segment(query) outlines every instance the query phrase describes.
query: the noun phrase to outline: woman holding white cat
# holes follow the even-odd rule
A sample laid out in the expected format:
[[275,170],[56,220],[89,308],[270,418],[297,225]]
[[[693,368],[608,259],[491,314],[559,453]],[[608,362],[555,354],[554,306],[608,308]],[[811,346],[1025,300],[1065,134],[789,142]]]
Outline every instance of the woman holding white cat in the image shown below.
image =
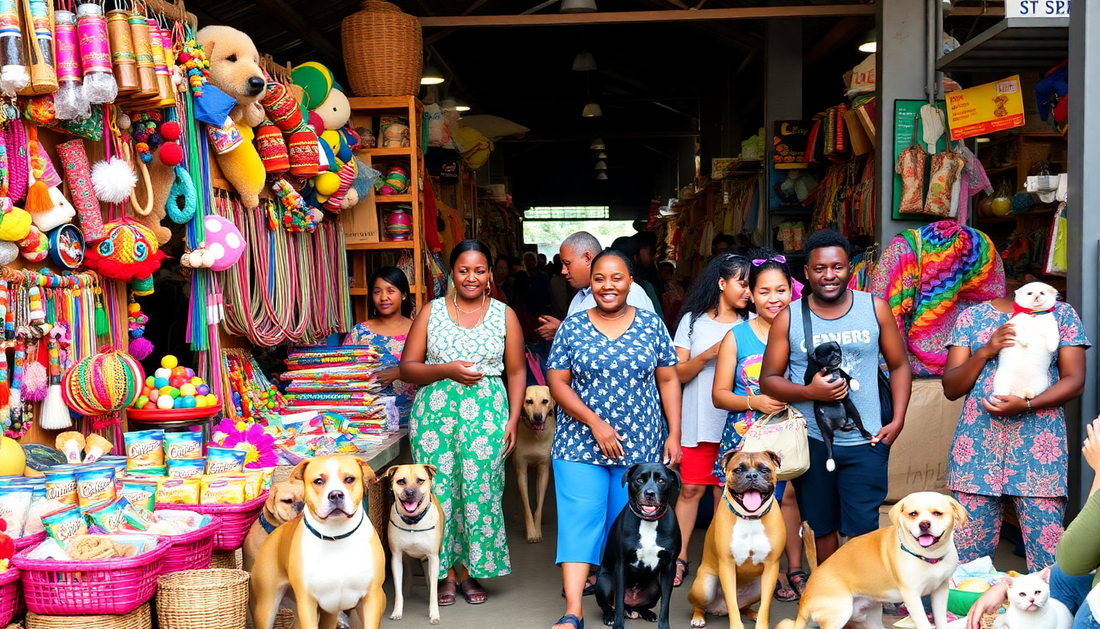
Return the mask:
[[[994,554],[1003,518],[1002,497],[1011,497],[1023,531],[1029,570],[1037,570],[1054,563],[1054,552],[1060,538],[1067,497],[1068,452],[1063,404],[1082,395],[1085,376],[1085,350],[1090,346],[1079,317],[1070,305],[1056,300],[1057,292],[1045,284],[1031,283],[1016,291],[1016,299],[1002,298],[968,307],[961,313],[947,341],[949,351],[943,379],[944,393],[948,399],[966,398],[950,451],[948,485],[954,496],[970,513],[970,521],[955,535],[961,563]],[[1033,368],[1038,363],[1047,365],[1038,382]],[[1010,370],[996,379],[998,396],[994,394],[997,370]]]

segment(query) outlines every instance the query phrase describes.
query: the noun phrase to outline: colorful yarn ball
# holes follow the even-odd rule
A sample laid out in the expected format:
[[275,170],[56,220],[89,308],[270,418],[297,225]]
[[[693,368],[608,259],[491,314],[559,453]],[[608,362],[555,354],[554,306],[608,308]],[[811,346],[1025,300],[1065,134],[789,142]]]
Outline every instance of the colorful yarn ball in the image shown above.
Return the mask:
[[175,121],[167,121],[162,124],[160,128],[160,134],[163,139],[170,142],[173,142],[177,140],[181,137],[181,131],[179,123]]
[[108,278],[124,281],[143,280],[150,278],[159,267],[164,254],[159,248],[155,235],[145,226],[129,218],[124,218],[105,225],[106,238],[87,250],[85,256],[85,266]]
[[145,377],[140,363],[127,353],[108,349],[100,353],[82,359],[65,372],[61,384],[63,399],[70,409],[85,416],[99,416],[122,410],[133,403],[140,393]]
[[168,142],[161,145],[158,155],[161,162],[166,166],[173,167],[181,164],[184,156],[183,151],[179,144],[175,142]]

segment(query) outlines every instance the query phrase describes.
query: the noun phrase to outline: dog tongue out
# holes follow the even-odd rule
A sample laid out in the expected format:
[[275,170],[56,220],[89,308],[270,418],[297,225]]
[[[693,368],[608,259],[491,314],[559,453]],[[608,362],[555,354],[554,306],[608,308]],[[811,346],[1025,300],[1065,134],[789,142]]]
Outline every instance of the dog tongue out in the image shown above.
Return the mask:
[[753,491],[743,493],[741,500],[744,507],[750,512],[754,512],[759,509],[762,503],[762,498],[759,492]]
[[935,543],[935,538],[931,535],[926,534],[921,536],[917,539],[921,546],[927,548]]
[[411,513],[419,506],[419,502],[415,501],[403,501],[402,503],[407,513]]

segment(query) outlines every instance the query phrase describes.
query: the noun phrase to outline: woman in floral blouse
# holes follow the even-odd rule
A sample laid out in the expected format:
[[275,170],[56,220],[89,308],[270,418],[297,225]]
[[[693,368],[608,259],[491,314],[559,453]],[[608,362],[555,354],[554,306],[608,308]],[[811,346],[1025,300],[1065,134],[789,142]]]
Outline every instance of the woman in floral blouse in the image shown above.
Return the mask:
[[556,629],[583,628],[582,598],[591,566],[599,565],[608,530],[627,503],[627,491],[621,479],[631,464],[657,462],[675,466],[681,460],[681,388],[675,366],[678,361],[673,343],[662,320],[656,314],[627,305],[632,282],[631,262],[619,251],[607,250],[596,256],[591,265],[591,287],[597,306],[577,312],[563,321],[555,337],[547,365],[547,381],[559,408],[552,453],[559,524],[557,563],[562,565],[566,613],[555,625]]
[[1017,396],[993,397],[992,386],[1000,349],[1015,344],[1014,326],[1008,322],[1013,312],[1013,299],[1001,298],[966,308],[959,317],[947,342],[949,350],[943,381],[945,395],[951,400],[966,397],[949,456],[948,487],[970,513],[970,521],[955,534],[960,557],[963,562],[994,554],[1003,518],[1002,496],[1012,498],[1025,540],[1028,569],[1036,571],[1054,563],[1054,553],[1063,530],[1062,524],[1067,498],[1068,456],[1064,404],[1080,396],[1084,386],[1086,349],[1090,346],[1077,313],[1070,305],[1057,301],[1053,310],[1031,315],[1056,317],[1061,340],[1048,368],[1053,386],[1029,401]]
[[[438,474],[433,480],[433,489],[443,507],[445,522],[440,571],[447,571],[438,588],[439,605],[453,605],[459,589],[468,604],[484,603],[487,593],[475,579],[504,576],[511,572],[501,500],[504,488],[504,460],[513,448],[526,385],[526,367],[522,332],[516,314],[503,303],[490,298],[492,256],[487,246],[477,240],[464,240],[454,247],[450,259],[454,294],[433,300],[419,313],[409,333],[401,363],[401,378],[419,386],[410,420],[410,440],[415,462],[437,466]],[[507,372],[507,392],[500,375]]]
[[395,398],[402,426],[407,425],[416,386],[399,379],[400,373],[399,365],[408,332],[412,325],[413,301],[408,281],[404,273],[396,267],[386,266],[377,269],[369,278],[368,285],[371,290],[367,321],[357,324],[346,337],[343,344],[369,346],[379,352],[379,363],[382,369],[375,375],[384,388],[377,393],[381,396],[391,396]]

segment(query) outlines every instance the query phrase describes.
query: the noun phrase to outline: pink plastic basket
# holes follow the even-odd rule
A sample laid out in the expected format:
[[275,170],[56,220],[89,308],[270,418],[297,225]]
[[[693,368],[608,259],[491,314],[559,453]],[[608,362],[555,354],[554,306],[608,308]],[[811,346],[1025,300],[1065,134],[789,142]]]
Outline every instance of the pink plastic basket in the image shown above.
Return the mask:
[[13,539],[15,551],[18,552],[27,548],[35,547],[46,539],[47,535],[46,531],[40,531],[39,533],[29,536]]
[[205,569],[209,568],[214,545],[214,538],[221,525],[221,518],[217,516],[211,516],[212,522],[199,529],[185,534],[166,537],[172,542],[172,546],[161,561],[161,575],[187,570]]
[[24,598],[20,586],[20,570],[10,566],[6,571],[0,574],[0,627],[5,626],[16,616],[25,612]]
[[221,520],[221,525],[214,536],[213,549],[219,551],[233,551],[241,548],[253,522],[257,519],[262,510],[268,495],[266,490],[259,497],[239,505],[227,504],[190,505],[182,504],[156,503],[156,510],[185,510],[197,513],[218,516]]
[[16,554],[12,562],[20,569],[27,608],[36,614],[66,616],[104,614],[127,614],[154,596],[162,558],[173,545],[169,537],[162,537],[154,550],[131,558],[91,561],[36,560],[28,558],[29,549]]

